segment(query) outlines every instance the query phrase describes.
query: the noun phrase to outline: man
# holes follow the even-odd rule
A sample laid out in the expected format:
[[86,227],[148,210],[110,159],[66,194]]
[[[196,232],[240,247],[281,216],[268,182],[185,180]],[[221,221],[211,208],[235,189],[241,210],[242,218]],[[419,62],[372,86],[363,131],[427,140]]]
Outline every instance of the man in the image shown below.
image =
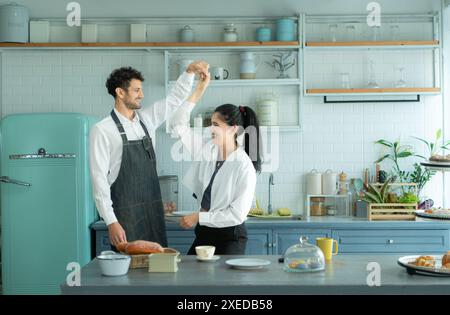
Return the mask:
[[152,141],[156,130],[187,98],[192,88],[195,72],[202,76],[208,73],[208,64],[200,61],[190,64],[184,73],[180,76],[170,94],[163,100],[141,110],[141,102],[144,96],[142,89],[143,76],[140,72],[130,67],[117,69],[112,72],[106,82],[107,92],[114,97],[115,106],[110,115],[95,125],[90,132],[90,169],[93,186],[94,199],[100,215],[107,224],[111,243],[115,246],[122,242],[138,240],[145,240],[159,243],[163,247],[167,246],[167,242],[161,193],[156,168],[156,158]]

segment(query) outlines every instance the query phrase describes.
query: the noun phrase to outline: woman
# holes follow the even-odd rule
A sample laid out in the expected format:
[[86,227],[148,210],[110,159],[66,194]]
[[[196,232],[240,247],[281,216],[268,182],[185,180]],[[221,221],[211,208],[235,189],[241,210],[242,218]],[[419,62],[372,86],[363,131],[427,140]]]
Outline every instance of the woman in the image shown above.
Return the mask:
[[205,142],[202,137],[189,127],[189,120],[190,114],[195,104],[201,97],[209,83],[209,74],[200,80],[195,91],[172,118],[171,123],[172,133],[180,137],[184,147],[189,151],[195,162],[182,182],[192,190],[199,204],[200,210],[181,219],[179,224],[184,228],[190,228],[196,225],[195,230],[196,237],[188,253],[195,254],[195,247],[201,245],[212,245],[216,247],[215,253],[223,255],[244,255],[247,241],[247,231],[244,223],[251,207],[256,185],[256,173],[261,171],[259,128],[258,120],[253,110],[249,107],[226,104],[217,107],[211,119],[212,125],[210,129],[212,140]]

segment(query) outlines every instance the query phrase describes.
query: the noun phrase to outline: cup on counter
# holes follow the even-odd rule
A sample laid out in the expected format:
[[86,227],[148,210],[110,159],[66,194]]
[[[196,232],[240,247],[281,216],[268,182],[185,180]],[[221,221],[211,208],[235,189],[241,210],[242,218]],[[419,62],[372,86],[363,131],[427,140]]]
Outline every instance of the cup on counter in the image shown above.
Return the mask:
[[211,259],[214,255],[215,250],[215,246],[197,246],[195,247],[196,253],[198,258],[203,259]]
[[[333,255],[337,255],[338,253],[338,245],[337,241],[331,238],[316,238],[316,244],[322,251],[326,260],[328,261],[331,260]],[[333,249],[333,244],[335,245],[334,248],[334,252]]]

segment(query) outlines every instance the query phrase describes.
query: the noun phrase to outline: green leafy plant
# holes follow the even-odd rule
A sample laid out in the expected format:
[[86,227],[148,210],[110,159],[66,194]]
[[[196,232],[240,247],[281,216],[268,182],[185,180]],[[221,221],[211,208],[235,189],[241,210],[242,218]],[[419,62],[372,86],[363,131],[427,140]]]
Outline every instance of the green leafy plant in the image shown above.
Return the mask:
[[[438,144],[438,143],[442,136],[442,131],[443,130],[439,129],[436,132],[434,142],[429,142],[424,139],[416,137],[412,137],[422,142],[426,145],[429,152],[429,155],[432,156],[438,153],[438,149],[446,150],[450,150],[450,141],[447,141],[441,145]],[[420,156],[426,160],[428,159],[426,157]]]
[[398,181],[403,182],[407,182],[407,172],[400,169],[399,163],[399,159],[405,158],[413,156],[419,156],[414,153],[412,146],[406,145],[400,145],[400,142],[398,140],[394,142],[390,142],[381,138],[380,140],[374,142],[383,146],[389,148],[390,152],[378,159],[375,163],[379,163],[387,159],[391,160],[393,163],[393,168],[392,175],[398,177]]
[[390,178],[385,181],[385,183],[380,187],[376,185],[370,184],[369,183],[367,191],[363,191],[364,196],[361,199],[369,203],[377,203],[375,204],[384,203],[388,203],[389,189],[389,184],[393,183],[393,178]]
[[398,200],[399,203],[412,204],[417,203],[419,202],[419,198],[415,193],[411,192],[407,192],[403,194]]
[[436,171],[423,167],[418,163],[413,164],[414,169],[411,173],[407,173],[408,181],[417,184],[417,195],[419,195],[426,184],[436,173]]

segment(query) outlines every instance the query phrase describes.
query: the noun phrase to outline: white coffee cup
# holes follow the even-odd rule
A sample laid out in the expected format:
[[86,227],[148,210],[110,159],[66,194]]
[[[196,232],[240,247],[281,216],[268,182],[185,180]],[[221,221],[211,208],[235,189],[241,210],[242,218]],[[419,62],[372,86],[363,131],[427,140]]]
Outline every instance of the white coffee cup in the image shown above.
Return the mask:
[[195,247],[196,253],[198,258],[203,259],[211,259],[214,255],[215,250],[215,246],[197,246]]
[[212,79],[217,80],[224,80],[228,78],[229,76],[229,71],[221,67],[213,67],[211,70],[211,75]]

